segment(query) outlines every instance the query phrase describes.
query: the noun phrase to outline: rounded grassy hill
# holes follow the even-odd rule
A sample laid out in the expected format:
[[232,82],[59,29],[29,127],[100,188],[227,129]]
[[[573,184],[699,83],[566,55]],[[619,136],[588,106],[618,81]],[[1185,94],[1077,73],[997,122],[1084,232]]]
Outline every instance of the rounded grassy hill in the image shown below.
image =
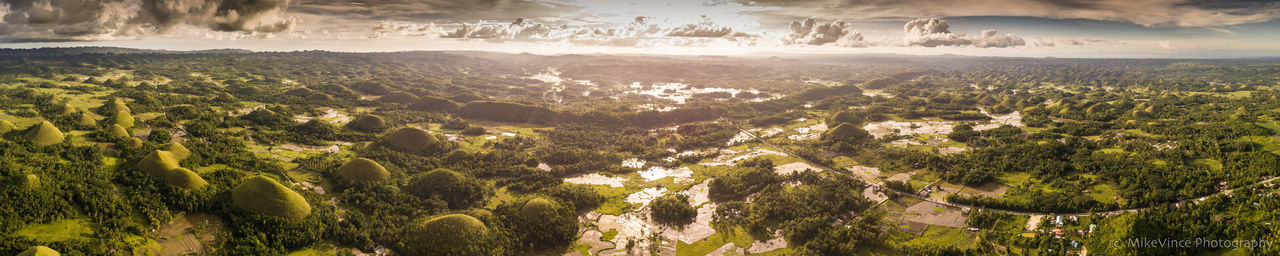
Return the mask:
[[534,198],[529,200],[521,207],[520,212],[521,217],[528,219],[537,219],[554,214],[558,206],[555,202],[542,198]]
[[490,188],[486,186],[480,181],[476,179],[451,170],[441,168],[424,173],[415,174],[410,178],[406,188],[406,192],[424,199],[435,198],[437,197],[447,202],[451,208],[458,209],[468,208],[486,199],[491,193]]
[[180,162],[184,160],[189,157],[191,153],[189,149],[179,143],[174,142],[165,145],[164,150],[172,153],[176,160]]
[[112,123],[117,124],[125,128],[131,128],[135,124],[135,120],[133,116],[127,111],[117,111],[111,118]]
[[389,179],[389,173],[383,166],[372,160],[365,158],[354,158],[340,167],[337,172],[339,176],[345,179],[355,181],[379,181]]
[[829,139],[853,142],[859,142],[868,138],[872,137],[867,131],[852,124],[848,123],[841,123],[827,132],[826,135]]
[[107,131],[109,136],[113,138],[127,138],[131,136],[127,130],[127,129],[122,126],[118,124],[112,124]]
[[27,139],[31,140],[35,144],[39,146],[47,146],[60,143],[64,140],[64,134],[58,128],[48,121],[44,121],[29,130],[27,134]]
[[123,100],[119,98],[115,98],[112,103],[108,104],[110,105],[106,105],[103,107],[108,107],[110,111],[109,113],[119,112],[120,111],[131,112],[131,109],[125,104]]
[[81,111],[80,115],[77,120],[77,124],[81,126],[88,127],[98,126],[97,125],[97,120],[96,120],[87,114]]
[[27,189],[35,189],[41,187],[41,182],[39,176],[32,174],[25,174],[21,183],[22,188]]
[[233,204],[242,209],[264,215],[278,217],[293,220],[303,220],[311,213],[311,207],[305,199],[300,194],[269,178],[261,176],[256,176],[248,179],[232,189]]
[[138,161],[138,168],[146,173],[160,177],[165,177],[164,174],[173,169],[179,168],[178,162],[175,156],[169,151],[155,150],[144,158]]
[[176,186],[192,190],[199,189],[208,184],[202,177],[190,170],[185,168],[176,168],[167,172],[165,179],[166,183]]
[[50,248],[43,246],[33,246],[28,249],[18,254],[17,256],[60,256],[60,253]]
[[378,116],[372,115],[365,115],[358,117],[346,125],[350,128],[354,130],[368,132],[376,132],[381,131],[386,128],[386,123],[384,119]]
[[483,222],[471,216],[460,214],[451,214],[428,219],[421,219],[408,225],[404,233],[406,251],[412,254],[423,255],[477,255],[484,254],[488,249],[485,245],[489,240],[489,230]]
[[439,140],[422,129],[407,127],[396,130],[389,134],[383,139],[385,143],[394,149],[402,151],[415,151],[436,143]]

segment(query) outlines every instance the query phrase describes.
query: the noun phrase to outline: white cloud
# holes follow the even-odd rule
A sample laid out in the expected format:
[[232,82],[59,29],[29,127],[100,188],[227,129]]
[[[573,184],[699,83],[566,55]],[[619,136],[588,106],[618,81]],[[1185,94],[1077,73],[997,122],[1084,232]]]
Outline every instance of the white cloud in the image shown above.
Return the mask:
[[1229,29],[1223,28],[1210,27],[1206,27],[1205,29],[1216,32],[1228,35],[1235,35],[1235,31]]
[[944,20],[933,18],[935,19],[917,19],[910,21],[904,25],[904,44],[908,46],[922,46],[927,47],[950,46],[973,46],[981,48],[1002,48],[1018,46],[1022,46],[1026,44],[1025,40],[1015,35],[1011,34],[999,35],[996,30],[992,29],[984,30],[979,36],[970,36],[962,34],[952,33],[949,29],[949,24]]
[[1161,40],[1163,41],[1158,41],[1157,43],[1162,50],[1176,50],[1179,49],[1175,46],[1174,46],[1172,42],[1168,40]]
[[820,21],[816,18],[808,18],[802,21],[792,21],[789,27],[791,33],[783,41],[787,44],[810,45],[823,45],[832,44],[837,46],[850,47],[863,47],[872,45],[872,43],[865,41],[862,34],[852,29],[850,24],[840,20],[829,22],[824,22]]

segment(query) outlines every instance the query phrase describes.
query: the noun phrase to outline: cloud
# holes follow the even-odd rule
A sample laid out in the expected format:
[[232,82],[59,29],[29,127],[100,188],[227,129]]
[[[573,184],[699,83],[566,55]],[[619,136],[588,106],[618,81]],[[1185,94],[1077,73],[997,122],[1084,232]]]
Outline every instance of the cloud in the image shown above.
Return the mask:
[[1026,44],[1025,40],[1012,34],[999,35],[996,30],[992,29],[984,30],[977,36],[971,36],[953,33],[949,30],[950,26],[945,20],[937,19],[915,19],[904,24],[904,44],[908,46],[922,46],[927,47],[950,46],[973,46],[981,48],[1002,48],[1018,46],[1022,46]]
[[372,29],[373,37],[377,38],[380,37],[397,36],[412,37],[428,37],[433,38],[438,37],[446,32],[433,23],[421,24],[399,21],[384,21],[374,25]]
[[1207,27],[1265,22],[1280,19],[1280,2],[1272,0],[1217,1],[1205,0],[969,0],[965,1],[943,0],[821,0],[807,1],[785,0],[735,0],[750,6],[775,8],[763,13],[786,17],[802,17],[816,15],[870,19],[908,17],[952,17],[997,16],[1033,17],[1057,19],[1083,19],[1127,22],[1150,27]]
[[1163,50],[1176,50],[1179,49],[1175,46],[1174,46],[1172,42],[1168,40],[1157,41],[1158,46]]
[[3,16],[3,32],[10,41],[45,40],[100,40],[133,38],[142,36],[168,33],[179,27],[186,25],[224,32],[251,32],[272,33],[290,31],[299,20],[287,14],[289,0],[70,0],[0,0],[8,10]]
[[1205,29],[1216,32],[1228,35],[1235,35],[1235,31],[1229,29],[1221,28],[1210,27],[1206,27]]
[[784,39],[785,44],[808,45],[822,45],[833,44],[838,46],[851,47],[864,47],[873,44],[865,41],[863,35],[856,31],[852,30],[851,25],[841,20],[837,20],[830,22],[824,22],[820,21],[816,18],[808,18],[802,21],[791,21],[789,28],[791,33]]
[[1049,47],[1059,45],[1073,46],[1092,45],[1126,44],[1122,41],[1096,38],[1051,38],[1047,39],[1043,38],[1038,38],[1034,43],[1035,46],[1044,46]]
[[48,35],[44,38],[32,38],[38,40],[46,40],[77,38],[89,38],[96,35],[109,33],[119,29],[132,8],[123,0],[0,0],[6,10],[0,20],[1,25],[0,33],[14,39],[27,37],[33,35],[43,34]]
[[750,37],[755,36],[750,34],[741,32],[735,32],[732,27],[715,24],[709,21],[705,21],[697,24],[688,24],[671,28],[666,34],[667,36],[680,37],[714,37],[727,38]]
[[732,27],[717,24],[708,20],[695,24],[688,24],[672,26],[642,16],[635,18],[633,22],[620,25],[577,26],[563,25],[553,25],[522,18],[510,23],[468,23],[452,24],[453,29],[445,31],[440,38],[479,39],[494,41],[542,41],[565,42],[574,44],[593,45],[631,46],[651,44],[655,41],[668,41],[662,45],[696,45],[715,40],[724,40],[733,41],[758,37],[758,35],[738,31]]

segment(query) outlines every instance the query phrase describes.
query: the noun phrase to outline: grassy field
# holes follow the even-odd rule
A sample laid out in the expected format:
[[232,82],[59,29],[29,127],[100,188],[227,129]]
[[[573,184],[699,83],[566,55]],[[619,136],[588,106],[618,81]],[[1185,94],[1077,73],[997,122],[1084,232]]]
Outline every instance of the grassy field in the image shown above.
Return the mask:
[[1088,195],[1092,197],[1097,201],[1102,202],[1113,202],[1116,195],[1116,191],[1112,185],[1106,184],[1097,184],[1090,187]]
[[1013,187],[1030,182],[1031,182],[1032,178],[1030,173],[1020,172],[1016,173],[1004,173],[996,178],[1000,183],[1008,186]]
[[630,211],[635,207],[626,201],[627,196],[632,193],[639,191],[638,189],[617,188],[604,185],[596,185],[595,188],[606,200],[601,206],[596,209],[596,212],[608,215],[620,215]]
[[977,237],[976,233],[971,233],[962,228],[930,225],[920,236],[913,235],[899,231],[894,231],[890,238],[905,244],[922,246],[927,245],[933,245],[942,247],[953,246],[963,249],[972,248],[976,247]]
[[1119,148],[1104,148],[1097,151],[1104,153],[1121,154],[1125,154],[1129,153],[1129,152],[1123,149]]
[[735,227],[733,231],[728,234],[724,232],[718,232],[709,237],[691,244],[680,242],[677,245],[677,255],[684,255],[695,256],[706,255],[728,243],[734,243],[736,246],[744,248],[748,247],[753,243],[753,239],[746,230],[740,227]]
[[61,241],[84,238],[89,238],[93,232],[88,219],[67,219],[45,224],[41,224],[29,225],[17,231],[14,235],[26,237],[43,242],[54,242]]

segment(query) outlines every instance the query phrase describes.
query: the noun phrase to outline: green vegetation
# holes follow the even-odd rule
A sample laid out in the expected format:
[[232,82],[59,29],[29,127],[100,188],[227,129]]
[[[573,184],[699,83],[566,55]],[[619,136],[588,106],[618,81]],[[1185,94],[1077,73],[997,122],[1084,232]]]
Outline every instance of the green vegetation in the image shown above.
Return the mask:
[[64,135],[58,128],[48,121],[44,121],[29,129],[26,135],[26,138],[36,145],[41,146],[48,146],[60,143],[64,140]]
[[176,161],[180,162],[186,159],[191,155],[191,151],[181,144],[175,142],[173,143],[169,143],[165,145],[163,150],[170,153]]
[[0,120],[0,134],[8,133],[9,132],[17,129],[13,123],[7,120]]
[[558,207],[555,203],[543,198],[535,198],[527,201],[520,209],[520,217],[528,219],[539,219],[543,216],[553,213]]
[[386,128],[386,121],[381,117],[373,115],[365,115],[356,118],[346,125],[348,127],[355,130],[367,132],[380,132]]
[[139,161],[137,167],[148,174],[159,177],[165,177],[167,172],[174,169],[179,168],[179,163],[175,156],[170,151],[155,150]]
[[27,226],[20,229],[15,232],[16,236],[24,237],[43,242],[55,242],[79,239],[86,239],[92,236],[93,229],[90,223],[85,219],[65,219],[46,224],[39,224]]
[[60,256],[60,253],[50,248],[43,246],[34,246],[16,255],[20,256]]
[[403,245],[403,251],[418,255],[485,255],[502,252],[502,248],[485,247],[488,243],[492,243],[493,238],[489,228],[481,221],[471,216],[460,214],[452,214],[432,218],[419,220],[409,225],[403,233],[407,241],[414,241]]
[[345,179],[353,181],[382,181],[388,179],[390,175],[388,171],[383,166],[372,160],[365,158],[354,158],[341,166],[338,170],[338,175]]
[[130,133],[122,126],[118,124],[112,124],[108,129],[107,133],[111,138],[122,139],[131,137]]
[[134,117],[127,111],[116,111],[110,119],[113,124],[121,126],[125,128],[130,128],[134,126],[135,122]]
[[408,186],[404,189],[409,193],[424,199],[437,197],[447,202],[451,208],[460,209],[465,209],[483,202],[493,193],[480,181],[448,169],[438,169],[410,176]]
[[312,213],[312,207],[301,195],[270,178],[262,176],[254,176],[245,180],[231,191],[234,204],[240,208],[255,213],[297,221],[305,218]]
[[697,215],[696,209],[688,204],[688,195],[678,194],[672,195],[664,195],[653,200],[650,204],[652,219],[659,224],[678,227],[692,223]]
[[[975,58],[952,56],[943,61],[864,61],[869,64],[833,65],[801,58],[788,61],[702,57],[562,55],[552,56],[459,52],[355,53],[312,52],[266,53],[223,51],[175,54],[85,47],[81,49],[0,50],[0,173],[0,199],[11,204],[0,210],[0,255],[13,255],[42,244],[72,255],[154,252],[198,233],[197,255],[345,254],[349,248],[369,253],[380,247],[398,255],[552,255],[604,246],[637,254],[675,249],[677,255],[704,255],[730,242],[742,248],[780,238],[788,245],[760,254],[833,255],[1056,255],[1076,252],[1072,242],[1084,242],[1093,255],[1148,254],[1099,244],[1108,239],[1171,238],[1254,239],[1273,235],[1274,189],[1253,184],[1280,175],[1279,93],[1273,60],[1147,60]],[[1060,223],[1046,219],[1034,230],[1026,230],[1027,215],[990,214],[997,209],[1036,213],[1081,213]],[[709,218],[713,233],[689,232],[692,244],[634,230],[700,231],[688,223]],[[933,206],[894,191],[923,191],[930,197],[968,206],[969,212]],[[1186,252],[1153,250],[1152,254],[1213,254],[1225,251],[1195,248]],[[1276,255],[1271,249],[1242,249],[1229,252],[1244,255]],[[578,235],[584,228],[602,231],[606,243]],[[1138,208],[1142,212],[1086,216],[1090,212]],[[549,69],[562,83],[537,80]],[[1210,196],[1225,189],[1233,189],[1232,196]]]
[[397,150],[408,152],[417,152],[422,150],[426,147],[433,145],[438,142],[437,138],[420,129],[414,128],[401,128],[387,135],[383,140],[383,142]]
[[202,177],[190,170],[185,168],[176,168],[168,171],[167,172],[164,177],[166,182],[171,185],[177,186],[185,189],[194,190],[202,188],[208,184]]

